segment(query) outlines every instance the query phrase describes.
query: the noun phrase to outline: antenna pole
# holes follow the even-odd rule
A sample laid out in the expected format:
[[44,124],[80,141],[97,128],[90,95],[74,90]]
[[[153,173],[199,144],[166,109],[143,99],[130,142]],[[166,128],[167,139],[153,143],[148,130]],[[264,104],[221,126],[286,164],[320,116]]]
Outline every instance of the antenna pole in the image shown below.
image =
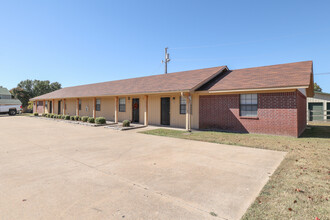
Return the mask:
[[165,64],[165,74],[167,74],[167,64],[170,60],[169,55],[167,52],[168,47],[166,47],[165,50],[165,60],[161,62],[164,62]]
[[165,74],[167,74],[167,49],[168,49],[166,46],[165,51]]

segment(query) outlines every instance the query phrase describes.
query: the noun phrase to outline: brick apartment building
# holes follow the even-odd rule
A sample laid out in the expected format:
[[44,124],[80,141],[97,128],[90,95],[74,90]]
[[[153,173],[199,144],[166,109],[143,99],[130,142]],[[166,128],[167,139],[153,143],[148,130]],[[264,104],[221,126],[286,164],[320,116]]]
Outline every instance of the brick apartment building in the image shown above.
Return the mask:
[[224,66],[143,77],[92,84],[65,88],[31,99],[34,103],[34,112],[62,114],[96,117],[102,116],[115,122],[127,120],[137,123],[161,125],[191,129],[204,129],[221,130],[233,132],[240,132],[285,135],[299,137],[306,127],[306,98],[314,96],[313,87],[313,65],[312,61],[301,62],[234,70]]

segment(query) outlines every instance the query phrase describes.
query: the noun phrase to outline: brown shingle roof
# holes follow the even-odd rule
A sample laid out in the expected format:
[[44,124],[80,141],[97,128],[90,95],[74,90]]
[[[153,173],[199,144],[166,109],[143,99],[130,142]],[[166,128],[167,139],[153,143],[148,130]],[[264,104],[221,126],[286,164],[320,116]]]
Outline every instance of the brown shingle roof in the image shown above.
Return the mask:
[[220,91],[236,90],[265,89],[291,87],[308,87],[307,92],[309,96],[313,96],[313,65],[312,61],[298,62],[260,67],[232,70],[228,70],[226,66],[222,66],[210,68],[157,75],[113,81],[64,88],[32,99],[31,100],[53,99],[64,98],[89,97],[138,94],[172,92],[194,90],[201,87],[197,90]]
[[91,84],[64,88],[32,99],[31,100],[53,99],[60,98],[92,97],[103,96],[134,94],[153,93],[157,93],[177,91],[185,91],[193,89],[198,86],[203,82],[209,80],[227,68],[225,65],[217,67],[195,70],[179,72],[157,75],[135,78]]
[[219,91],[234,90],[257,89],[269,88],[288,87],[310,86],[311,78],[312,77],[313,65],[312,61],[303,61],[305,62],[300,62],[267,66],[251,68],[232,70],[227,71],[222,74],[216,79],[200,88],[199,90]]

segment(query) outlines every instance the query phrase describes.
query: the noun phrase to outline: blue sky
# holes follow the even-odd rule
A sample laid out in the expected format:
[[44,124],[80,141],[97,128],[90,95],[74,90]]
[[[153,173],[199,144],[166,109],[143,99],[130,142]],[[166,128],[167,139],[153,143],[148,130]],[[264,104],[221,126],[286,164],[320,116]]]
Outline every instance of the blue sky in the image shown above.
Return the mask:
[[[168,46],[171,59],[167,70],[171,72],[225,65],[232,69],[309,60],[314,60],[314,73],[330,73],[330,1],[223,1],[219,0],[213,1],[177,1],[109,1],[94,0],[86,1],[62,0],[46,1],[0,1],[0,84],[10,89],[16,86],[21,80],[34,79],[57,81],[61,83],[63,87],[164,73],[164,66],[160,63],[164,55],[164,47]],[[315,75],[315,80],[325,91],[330,93],[330,74]]]

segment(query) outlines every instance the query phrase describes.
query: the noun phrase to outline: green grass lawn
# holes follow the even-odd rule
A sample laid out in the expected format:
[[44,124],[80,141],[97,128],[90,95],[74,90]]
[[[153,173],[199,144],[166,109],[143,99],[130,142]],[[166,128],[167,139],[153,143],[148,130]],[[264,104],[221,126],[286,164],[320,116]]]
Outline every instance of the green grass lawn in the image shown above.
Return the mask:
[[330,211],[330,126],[322,125],[324,126],[310,126],[300,138],[267,135],[247,134],[243,134],[219,132],[203,131],[186,132],[181,130],[165,129],[158,129],[141,132],[147,134],[172,137],[200,141],[243,146],[289,152],[281,164],[277,169],[254,202],[247,211],[242,219],[314,219],[317,217],[322,220],[329,219]]

